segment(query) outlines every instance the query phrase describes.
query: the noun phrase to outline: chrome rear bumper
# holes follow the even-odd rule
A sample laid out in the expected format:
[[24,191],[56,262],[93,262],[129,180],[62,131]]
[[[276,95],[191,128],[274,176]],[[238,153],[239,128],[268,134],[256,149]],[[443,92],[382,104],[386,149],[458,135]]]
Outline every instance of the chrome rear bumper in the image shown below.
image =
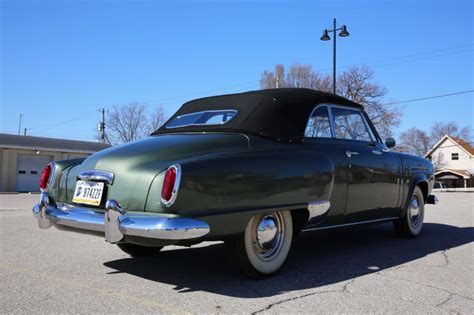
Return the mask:
[[57,205],[47,192],[43,192],[40,196],[40,202],[34,206],[33,212],[41,229],[46,229],[54,225],[58,227],[67,227],[79,232],[104,233],[106,241],[113,243],[121,242],[125,236],[136,236],[145,238],[167,240],[180,240],[197,238],[209,234],[210,228],[208,224],[199,220],[188,218],[167,216],[163,214],[139,213],[126,213],[115,200],[107,200],[105,213],[96,212],[89,208],[78,207],[69,205]]

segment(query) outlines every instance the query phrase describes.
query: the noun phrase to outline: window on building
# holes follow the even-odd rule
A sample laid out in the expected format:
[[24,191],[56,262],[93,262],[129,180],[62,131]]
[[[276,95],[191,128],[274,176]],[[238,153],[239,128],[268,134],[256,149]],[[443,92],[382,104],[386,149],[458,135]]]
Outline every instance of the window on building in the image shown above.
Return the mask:
[[451,155],[451,159],[454,160],[459,160],[459,154],[457,153],[452,153]]

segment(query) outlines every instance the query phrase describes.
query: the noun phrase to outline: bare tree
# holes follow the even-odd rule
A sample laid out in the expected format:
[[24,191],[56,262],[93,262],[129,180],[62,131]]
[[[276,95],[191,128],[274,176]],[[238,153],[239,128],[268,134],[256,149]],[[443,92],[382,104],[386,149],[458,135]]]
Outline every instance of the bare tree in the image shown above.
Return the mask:
[[[398,107],[391,105],[383,104],[382,99],[387,93],[387,89],[377,83],[373,82],[374,74],[372,70],[366,66],[358,67],[354,66],[342,73],[337,80],[337,86],[338,94],[363,105],[372,121],[383,138],[393,135],[391,129],[399,125],[402,114]],[[260,85],[261,89],[270,88],[275,88],[277,75],[280,80],[279,87],[294,87],[307,88],[329,92],[331,92],[331,77],[319,74],[313,70],[311,65],[305,65],[293,64],[286,75],[283,65],[277,65],[274,71],[264,71],[261,76]]]
[[261,75],[260,86],[261,89],[273,88],[277,88],[277,78],[278,80],[278,87],[283,88],[287,87],[308,88],[326,91],[330,91],[330,76],[322,76],[314,71],[313,70],[311,65],[305,64],[293,64],[287,73],[286,73],[283,65],[277,64],[274,71],[265,70]]
[[265,70],[262,74],[261,76],[260,83],[260,87],[263,89],[282,87],[285,87],[285,72],[284,65],[280,64],[277,64],[274,71]]
[[164,110],[163,106],[159,105],[155,109],[150,115],[149,124],[149,132],[147,133],[151,133],[155,131],[160,127],[163,125],[166,120],[165,110]]
[[419,156],[423,156],[430,150],[431,146],[431,140],[428,134],[422,130],[416,128],[412,128],[400,134],[400,147],[404,149],[402,151],[407,153],[414,154]]
[[453,120],[449,122],[437,122],[433,124],[430,131],[430,135],[432,143],[432,145],[436,144],[443,136],[447,135],[455,137],[460,138],[467,142],[471,142],[473,137],[472,133],[472,128],[468,126],[460,128]]
[[132,103],[125,106],[114,106],[111,110],[106,120],[107,134],[109,139],[112,144],[124,143],[136,140],[141,138],[148,134],[148,120],[146,115],[144,106],[136,103]]
[[[446,135],[448,135],[460,138],[468,142],[472,142],[472,128],[468,126],[461,128],[454,122],[437,122],[432,125],[429,133],[417,128],[412,128],[400,134],[399,144],[396,149],[398,151],[423,156],[440,140]],[[432,162],[437,169],[443,167],[442,162],[442,153],[441,153],[435,157],[432,157]]]
[[367,113],[383,139],[392,135],[392,128],[396,127],[400,124],[400,120],[402,113],[399,108],[392,105],[384,104],[382,101],[383,97],[387,94],[388,90],[384,87],[373,81],[374,73],[368,66],[352,66],[338,77],[337,84],[337,90],[340,95],[363,105]]

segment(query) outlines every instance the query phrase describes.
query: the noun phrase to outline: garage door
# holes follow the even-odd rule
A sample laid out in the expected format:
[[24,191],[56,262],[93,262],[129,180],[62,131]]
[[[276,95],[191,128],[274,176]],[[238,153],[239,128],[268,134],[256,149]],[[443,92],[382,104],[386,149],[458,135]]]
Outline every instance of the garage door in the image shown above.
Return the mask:
[[52,156],[27,155],[23,155],[19,154],[17,161],[17,172],[16,190],[19,192],[34,192],[39,191],[39,184],[42,171],[45,165],[52,161]]

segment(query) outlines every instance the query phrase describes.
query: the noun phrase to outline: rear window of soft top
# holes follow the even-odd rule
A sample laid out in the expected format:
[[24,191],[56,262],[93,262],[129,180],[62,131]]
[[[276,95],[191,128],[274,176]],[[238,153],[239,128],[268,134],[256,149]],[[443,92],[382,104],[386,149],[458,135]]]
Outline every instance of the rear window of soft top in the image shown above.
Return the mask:
[[203,125],[221,125],[226,123],[233,119],[237,113],[237,110],[231,109],[226,110],[209,110],[192,113],[181,115],[176,117],[167,124],[165,128],[176,128],[188,126]]

